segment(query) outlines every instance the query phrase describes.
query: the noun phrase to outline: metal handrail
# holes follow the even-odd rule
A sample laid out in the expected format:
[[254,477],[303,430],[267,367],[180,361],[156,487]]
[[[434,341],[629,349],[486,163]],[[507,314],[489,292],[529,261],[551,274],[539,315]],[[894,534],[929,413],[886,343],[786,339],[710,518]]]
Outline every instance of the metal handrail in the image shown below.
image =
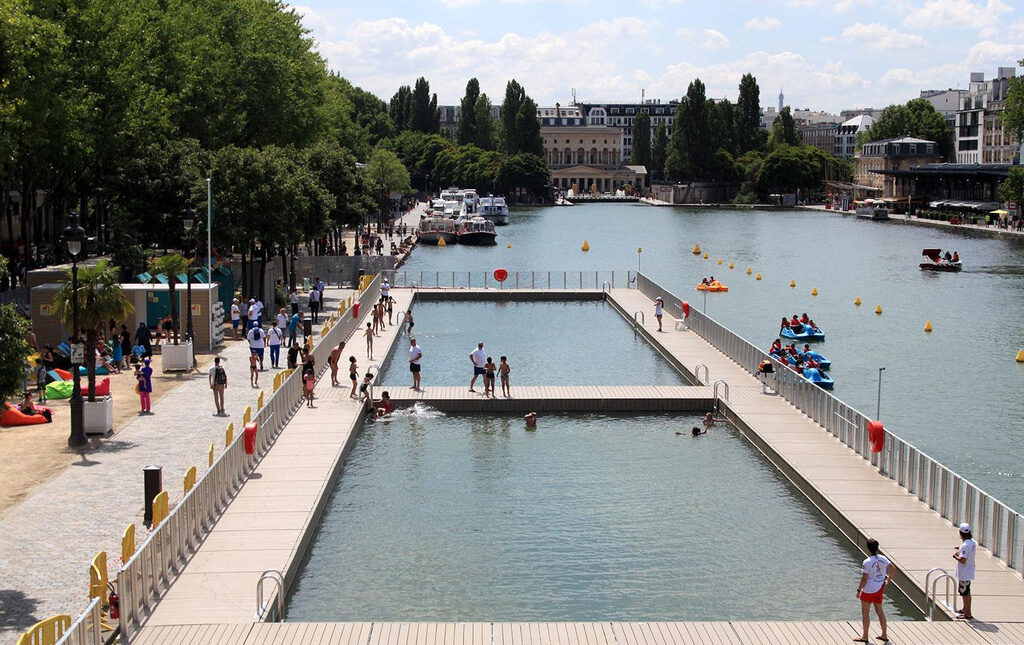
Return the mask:
[[645,326],[645,316],[644,311],[638,310],[634,312],[633,318],[636,325],[637,321],[637,316],[640,315],[639,324]]
[[[616,284],[616,271],[601,270],[587,271],[570,271],[566,270],[546,271],[510,271],[508,278],[511,287],[513,283],[516,289],[524,288],[550,290],[591,289],[603,289],[602,282],[606,282],[609,289],[614,289]],[[430,271],[412,271],[395,269],[382,271],[380,275],[387,275],[393,288],[438,289],[487,288],[492,282],[492,270],[445,271],[435,270],[433,277]],[[626,285],[633,285],[636,273],[628,270]],[[562,280],[558,280],[560,272]],[[621,285],[621,271],[619,277]]]
[[608,281],[604,281],[602,284],[602,292],[605,293],[610,293],[611,287],[611,283]]
[[263,585],[266,580],[270,580],[274,582],[276,588],[277,622],[284,622],[284,578],[280,571],[273,569],[269,569],[263,571],[256,585],[256,611],[254,615],[254,620],[263,622],[268,607],[264,606],[263,600],[264,596]]
[[724,379],[718,379],[713,386],[713,393],[714,407],[717,411],[719,408],[719,385],[723,386],[724,396],[724,400],[729,401],[729,385]]
[[[937,567],[932,569],[926,574],[925,587],[926,594],[925,603],[925,617],[927,621],[932,621],[934,608],[937,606],[937,594],[936,589],[937,585],[940,580],[945,580],[946,584],[945,593],[945,602],[942,604],[953,613],[956,614],[956,607],[955,594],[952,593],[950,583],[956,584],[956,579],[945,570]],[[931,581],[931,576],[937,572],[942,572]]]
[[[701,385],[707,383],[710,379],[708,365],[701,363],[695,366],[694,371],[694,377],[697,382],[697,385]],[[704,378],[702,381],[699,375],[702,367],[704,371]]]

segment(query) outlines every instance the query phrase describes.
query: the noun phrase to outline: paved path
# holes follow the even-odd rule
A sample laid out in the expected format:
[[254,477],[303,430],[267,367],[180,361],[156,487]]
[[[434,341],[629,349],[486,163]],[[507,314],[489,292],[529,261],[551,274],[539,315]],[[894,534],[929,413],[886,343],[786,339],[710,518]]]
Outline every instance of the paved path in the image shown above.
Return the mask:
[[[859,623],[848,621],[826,622],[724,622],[469,623],[277,623],[181,625],[148,628],[133,642],[137,645],[177,645],[181,643],[201,643],[205,645],[286,645],[296,644],[339,645],[774,645],[780,643],[796,645],[849,645],[858,634]],[[891,645],[1018,645],[1024,641],[1024,625],[1012,623],[963,624],[892,621],[888,626]],[[872,626],[872,636],[877,633],[877,620]]]
[[[709,381],[725,380],[731,388],[727,406],[739,425],[749,428],[752,441],[847,535],[862,545],[869,536],[879,540],[883,551],[916,588],[903,591],[920,603],[926,573],[931,567],[955,568],[951,549],[960,542],[957,528],[841,442],[781,397],[762,395],[760,381],[691,330],[658,332],[653,315],[650,323],[640,323],[653,343],[692,373],[699,362],[708,366]],[[972,586],[973,614],[985,621],[1024,621],[1024,579],[985,548],[979,547],[976,556],[977,579]],[[652,300],[637,290],[615,289],[610,296],[625,311],[650,310]]]
[[[173,503],[182,493],[182,479],[188,467],[196,465],[199,477],[206,470],[210,443],[223,450],[225,429],[230,421],[238,428],[245,407],[254,404],[260,391],[249,386],[248,345],[243,341],[228,341],[219,353],[230,378],[225,403],[229,416],[216,416],[206,370],[194,375],[176,388],[174,392],[153,405],[153,415],[134,418],[111,439],[101,441],[99,448],[86,452],[64,472],[34,490],[31,495],[0,518],[0,642],[10,642],[37,621],[62,612],[76,617],[88,604],[88,567],[98,551],[107,550],[111,578],[119,565],[121,535],[128,523],[136,523],[136,545],[144,540],[142,467],[150,465],[163,465],[163,483]],[[268,354],[264,362],[268,370],[260,374],[260,385],[268,397],[274,382]],[[338,303],[352,292],[329,289],[325,295],[329,310],[336,310]]]
[[[255,611],[256,585],[262,571],[273,568],[284,573],[288,587],[298,570],[306,545],[310,541],[343,462],[362,421],[364,406],[351,399],[347,367],[339,375],[341,386],[331,387],[329,372],[325,370],[316,387],[315,407],[302,406],[281,432],[184,569],[160,601],[146,625],[178,624],[199,620],[219,622],[250,622]],[[351,337],[345,339],[363,374],[371,365],[365,358],[362,325],[357,325]],[[382,358],[400,335],[400,327],[388,326],[374,341],[375,354]],[[408,308],[413,294],[406,290],[392,290],[398,308]]]

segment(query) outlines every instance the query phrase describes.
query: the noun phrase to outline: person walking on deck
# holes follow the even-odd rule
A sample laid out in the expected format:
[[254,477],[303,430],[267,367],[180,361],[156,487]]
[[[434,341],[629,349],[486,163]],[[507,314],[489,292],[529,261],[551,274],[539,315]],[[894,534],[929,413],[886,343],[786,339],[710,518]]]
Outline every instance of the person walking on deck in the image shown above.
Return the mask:
[[367,350],[367,356],[371,361],[373,358],[373,343],[374,331],[370,322],[367,322],[366,331],[365,329],[364,335],[366,339]]
[[311,312],[311,316],[313,324],[318,324],[318,314],[320,307],[320,291],[314,288],[310,290],[308,298],[309,307]]
[[217,409],[217,415],[225,415],[225,409],[224,396],[228,381],[226,371],[221,365],[221,357],[217,356],[214,360],[214,365],[211,369],[209,375],[210,386],[214,396],[215,405]]
[[410,370],[412,374],[413,381],[412,390],[420,390],[421,376],[420,372],[421,368],[422,349],[418,346],[415,338],[410,338],[409,360]]
[[975,557],[977,544],[972,535],[972,529],[970,523],[961,523],[958,528],[962,543],[954,549],[953,556],[957,563],[956,574],[958,582],[958,592],[962,599],[962,608],[957,613],[957,619],[972,620],[971,584],[975,576]]
[[502,392],[505,397],[510,397],[510,373],[511,369],[506,356],[501,356],[498,371],[501,382]]
[[662,333],[663,303],[663,298],[660,296],[658,296],[655,301],[655,316],[658,322],[658,331]]
[[479,342],[476,349],[469,354],[469,358],[473,367],[473,376],[469,388],[469,392],[475,392],[474,387],[476,381],[479,376],[484,376],[484,380],[486,385],[486,373],[485,366],[487,362],[487,356],[483,348],[485,343]]
[[346,344],[346,341],[341,341],[336,348],[333,349],[328,358],[328,363],[331,369],[331,381],[332,387],[339,384],[337,376],[338,373],[340,356]]
[[882,602],[885,588],[892,578],[891,563],[885,556],[878,554],[879,543],[873,539],[869,539],[866,545],[871,555],[862,563],[862,575],[855,595],[861,600],[862,618],[862,634],[857,638],[853,638],[855,642],[869,642],[870,608],[874,606],[881,628],[881,634],[877,635],[877,640],[888,641],[887,632],[887,622],[882,607]]

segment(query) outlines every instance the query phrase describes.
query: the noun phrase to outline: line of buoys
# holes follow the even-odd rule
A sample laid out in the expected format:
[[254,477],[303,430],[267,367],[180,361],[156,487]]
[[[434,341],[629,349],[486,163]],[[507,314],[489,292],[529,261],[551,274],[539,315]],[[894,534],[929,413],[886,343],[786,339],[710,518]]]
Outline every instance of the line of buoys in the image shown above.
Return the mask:
[[692,253],[695,255],[700,255],[702,252],[700,247],[699,244],[695,244],[694,249],[693,247]]
[[583,244],[582,244],[581,249],[584,253],[590,250],[590,248],[587,240],[584,240]]
[[438,240],[437,246],[443,247],[447,245],[443,237],[440,237]]
[[1020,350],[1019,350],[1016,356],[1016,362],[1024,363],[1024,349]]
[[732,269],[736,268],[735,267],[734,263],[732,262],[729,263],[729,268]]
[[710,258],[709,257],[708,253],[706,252],[703,253],[703,258],[706,259]]
[[747,267],[746,272],[747,275],[751,275],[752,273],[752,269],[749,267]]
[[862,303],[861,299],[859,296],[855,298],[854,303],[856,306],[860,306]]
[[816,296],[818,295],[818,291],[816,287],[813,287],[811,293],[812,296]]
[[933,328],[932,324],[930,320],[926,320],[925,326],[924,327],[924,331],[927,332],[932,332]]
[[796,287],[796,285],[795,280],[791,280],[791,281],[789,284],[790,287]]
[[756,276],[756,280],[760,281],[761,279],[762,281],[762,274],[760,273],[759,272]]
[[876,304],[875,312],[876,314],[881,315],[883,312],[882,308],[880,304],[878,304],[877,306]]

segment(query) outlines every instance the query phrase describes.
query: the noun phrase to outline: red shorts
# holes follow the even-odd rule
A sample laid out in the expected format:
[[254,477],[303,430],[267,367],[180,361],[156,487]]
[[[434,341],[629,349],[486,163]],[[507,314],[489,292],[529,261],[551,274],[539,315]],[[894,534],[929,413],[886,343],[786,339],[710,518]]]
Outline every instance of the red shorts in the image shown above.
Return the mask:
[[860,598],[863,603],[874,604],[878,604],[882,603],[883,597],[883,591],[884,590],[880,589],[873,593],[866,593],[862,592]]

